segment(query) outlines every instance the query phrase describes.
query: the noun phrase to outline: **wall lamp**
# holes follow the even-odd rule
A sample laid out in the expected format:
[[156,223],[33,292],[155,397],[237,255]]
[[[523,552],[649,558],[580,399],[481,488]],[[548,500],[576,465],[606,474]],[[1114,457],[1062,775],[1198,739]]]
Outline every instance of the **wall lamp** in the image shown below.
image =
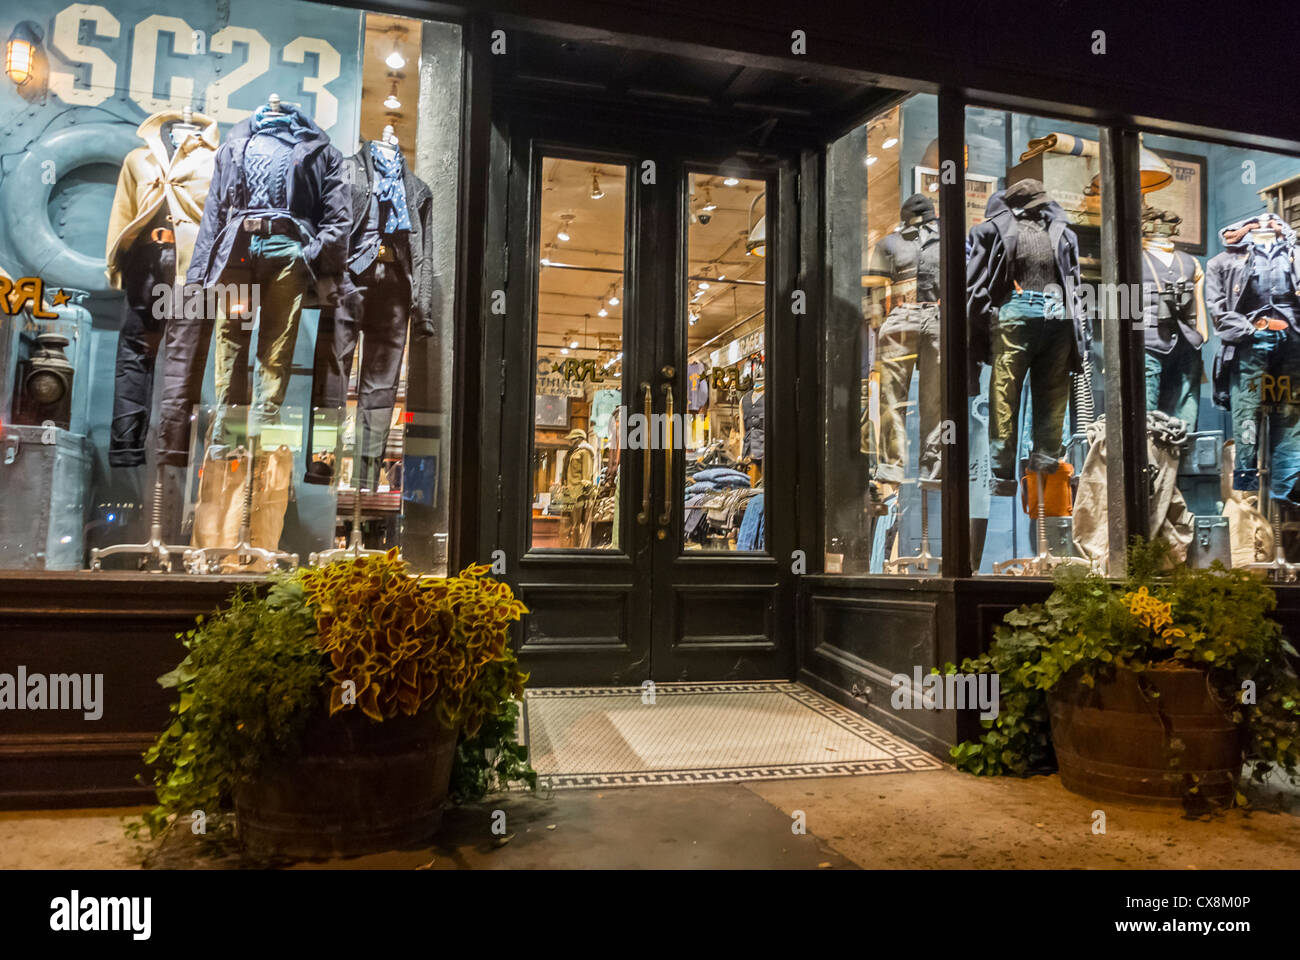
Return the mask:
[[16,26],[8,39],[5,51],[5,71],[10,80],[16,85],[21,87],[30,80],[35,70],[37,53],[42,39],[41,29],[29,21],[23,21]]

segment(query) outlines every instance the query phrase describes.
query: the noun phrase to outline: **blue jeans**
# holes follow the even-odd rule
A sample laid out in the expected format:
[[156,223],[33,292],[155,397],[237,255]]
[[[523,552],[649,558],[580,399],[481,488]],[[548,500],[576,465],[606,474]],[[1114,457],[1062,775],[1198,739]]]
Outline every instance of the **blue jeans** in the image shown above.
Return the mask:
[[1268,416],[1269,442],[1270,495],[1275,499],[1300,504],[1296,487],[1300,479],[1300,336],[1289,330],[1276,331],[1262,330],[1238,346],[1237,359],[1230,376],[1229,388],[1234,439],[1236,443],[1233,485],[1236,490],[1257,490],[1259,485],[1258,471],[1259,435],[1263,416]]
[[1184,421],[1192,432],[1196,431],[1199,417],[1201,380],[1203,368],[1200,350],[1180,338],[1172,350],[1166,354],[1148,350],[1145,354],[1146,394],[1146,410],[1158,410]]

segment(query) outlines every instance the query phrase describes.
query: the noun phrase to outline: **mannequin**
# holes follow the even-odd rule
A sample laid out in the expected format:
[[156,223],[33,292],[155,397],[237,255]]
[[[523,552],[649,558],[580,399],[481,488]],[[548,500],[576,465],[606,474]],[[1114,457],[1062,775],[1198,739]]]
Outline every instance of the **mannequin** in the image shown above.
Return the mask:
[[[256,293],[249,305],[224,302],[217,315],[189,320],[189,352],[169,361],[163,405],[175,428],[162,431],[160,460],[185,465],[188,460],[188,423],[201,383],[209,332],[215,324],[215,406],[206,458],[247,462],[211,464],[203,478],[216,484],[240,466],[243,502],[238,543],[231,547],[225,534],[215,534],[222,543],[201,543],[198,538],[186,562],[210,568],[223,553],[234,553],[240,564],[298,559],[277,550],[289,483],[281,449],[260,460],[257,449],[263,426],[277,421],[288,387],[302,308],[334,303],[339,292],[350,217],[340,155],[320,128],[298,108],[271,94],[265,104],[232,128],[217,155],[211,185],[186,282],[209,290],[230,291],[232,283]],[[252,330],[258,330],[258,371],[251,395],[246,447],[231,426],[238,413],[231,407],[249,403],[248,360]],[[227,499],[224,487],[210,498],[223,516]]]
[[1147,207],[1143,215],[1143,315],[1145,335],[1145,360],[1148,410],[1158,410],[1183,421],[1189,431],[1196,431],[1199,419],[1200,387],[1203,371],[1200,349],[1207,337],[1203,271],[1194,257],[1176,248],[1171,238],[1177,235],[1181,216]]
[[1003,496],[1016,494],[1019,415],[1024,381],[1028,376],[1033,408],[1032,442],[1028,469],[1044,474],[1056,471],[1063,453],[1064,424],[1071,384],[1068,373],[1081,370],[1085,354],[1082,312],[1076,295],[1080,281],[1078,242],[1062,208],[1048,195],[1040,180],[1025,179],[990,197],[985,220],[971,229],[967,267],[967,296],[973,353],[993,366],[990,381],[989,449],[992,493]]
[[[323,312],[317,341],[312,403],[318,409],[312,420],[333,420],[347,403],[346,390],[359,340],[364,333],[360,362],[356,441],[359,459],[359,489],[375,489],[387,444],[409,329],[417,336],[427,339],[435,334],[431,308],[433,285],[432,229],[432,195],[427,185],[413,175],[407,167],[391,124],[384,126],[380,139],[363,143],[359,151],[344,161],[344,179],[349,185],[350,225],[344,295],[338,310]],[[333,473],[322,460],[309,465],[306,481],[329,484]]]
[[155,315],[155,285],[171,286],[182,280],[189,265],[209,189],[218,145],[218,122],[186,107],[182,111],[166,110],[153,114],[140,124],[137,133],[146,144],[131,151],[123,161],[109,220],[106,250],[107,273],[110,286],[124,291],[128,310],[118,342],[113,419],[108,456],[112,467],[133,467],[144,463],[155,363],[165,331],[168,336],[168,354],[178,347],[184,328]]
[[920,377],[919,401],[921,449],[918,459],[920,475],[928,479],[938,478],[941,464],[939,382],[940,367],[939,270],[939,225],[932,200],[918,193],[907,199],[900,210],[900,225],[874,247],[867,273],[869,282],[881,292],[891,308],[879,330],[876,363],[880,386],[880,449],[876,479],[894,484],[903,481],[906,464],[904,424],[914,370]]
[[1232,488],[1248,492],[1259,489],[1260,436],[1267,431],[1268,449],[1262,452],[1269,466],[1271,499],[1300,504],[1300,408],[1280,378],[1300,376],[1300,271],[1295,234],[1284,221],[1273,213],[1262,213],[1222,228],[1219,235],[1226,249],[1210,261],[1206,269],[1206,301],[1221,343],[1215,362],[1215,403],[1231,409],[1236,456]]
[[765,395],[764,380],[756,379],[751,390],[742,397],[740,405],[744,435],[741,457],[750,461],[749,470],[751,483],[756,486],[762,481],[765,452]]
[[587,433],[581,429],[574,429],[567,436],[569,445],[561,472],[562,495],[565,508],[560,540],[565,546],[582,548],[589,546],[590,526],[588,522],[594,491],[596,452],[588,442]]

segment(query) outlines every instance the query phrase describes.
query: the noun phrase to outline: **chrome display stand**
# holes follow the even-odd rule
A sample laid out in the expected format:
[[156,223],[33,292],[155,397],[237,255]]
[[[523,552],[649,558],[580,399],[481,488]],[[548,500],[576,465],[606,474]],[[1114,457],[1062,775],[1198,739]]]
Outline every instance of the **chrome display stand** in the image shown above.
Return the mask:
[[[361,530],[361,488],[359,483],[355,491],[352,515],[352,527],[349,546],[309,553],[309,566],[325,565],[338,560],[385,555],[388,551],[381,549],[373,549],[365,547]],[[400,559],[400,550],[397,557]]]
[[[352,514],[352,527],[348,546],[310,553],[308,560],[310,566],[324,565],[340,560],[385,555],[387,550],[366,548],[361,530],[361,504],[363,461],[360,439],[364,434],[360,422],[360,411],[358,406],[354,428],[353,478],[355,482],[355,490]],[[360,371],[366,335],[360,334],[358,340],[353,369]],[[400,549],[397,556],[401,558]]]
[[1024,576],[1041,576],[1048,575],[1059,566],[1090,566],[1090,562],[1082,558],[1070,556],[1058,556],[1051,554],[1047,537],[1043,475],[1041,471],[1034,471],[1038,493],[1036,517],[1037,521],[1037,555],[1033,557],[1015,558],[993,563],[993,574],[1006,574]]
[[102,558],[118,555],[138,555],[137,568],[143,571],[156,562],[158,568],[155,572],[170,572],[172,555],[184,556],[188,548],[184,546],[171,545],[164,542],[162,534],[164,467],[160,464],[156,468],[151,514],[150,537],[145,544],[117,544],[102,548],[93,548],[90,554],[92,571],[102,571]]
[[236,449],[235,459],[248,459],[244,486],[242,511],[238,542],[232,546],[217,546],[186,549],[184,556],[185,567],[189,573],[221,573],[221,561],[233,554],[241,566],[261,560],[275,567],[284,562],[291,571],[298,567],[299,559],[297,554],[253,546],[251,542],[251,514],[253,497],[256,437],[250,439],[250,446],[247,450],[242,446]]
[[1266,409],[1260,417],[1257,462],[1260,512],[1268,519],[1274,538],[1274,560],[1255,562],[1244,565],[1245,569],[1263,571],[1276,582],[1296,583],[1300,570],[1300,564],[1287,562],[1282,540],[1282,530],[1277,508],[1271,496],[1271,459],[1269,413]]
[[920,574],[933,573],[937,575],[940,571],[940,558],[932,555],[930,546],[928,512],[929,489],[937,486],[938,480],[917,479],[921,505],[921,540],[918,554],[914,556],[898,557],[884,562],[883,568],[885,573],[894,574],[905,574],[914,572]]

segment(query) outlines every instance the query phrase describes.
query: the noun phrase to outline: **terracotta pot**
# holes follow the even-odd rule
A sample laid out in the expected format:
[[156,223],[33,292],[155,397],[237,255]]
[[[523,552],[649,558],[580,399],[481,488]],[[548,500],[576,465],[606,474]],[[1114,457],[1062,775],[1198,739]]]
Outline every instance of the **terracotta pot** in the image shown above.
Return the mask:
[[429,839],[439,828],[448,791],[458,731],[445,729],[430,712],[375,723],[355,709],[331,717],[312,720],[305,732],[301,754],[273,765],[234,789],[238,836],[246,852],[261,857],[326,858],[357,855],[418,844]]
[[[1083,686],[1074,670],[1048,696],[1052,739],[1063,784],[1069,790],[1095,799],[1180,806],[1195,773],[1200,779],[1198,795],[1213,803],[1231,804],[1243,764],[1244,731],[1232,721],[1213,696],[1205,670],[1178,668],[1145,671],[1142,675],[1161,696],[1153,700],[1143,695],[1134,672],[1118,669],[1110,679],[1098,679],[1094,688]],[[1166,744],[1176,738],[1185,745],[1179,766],[1172,769]]]

